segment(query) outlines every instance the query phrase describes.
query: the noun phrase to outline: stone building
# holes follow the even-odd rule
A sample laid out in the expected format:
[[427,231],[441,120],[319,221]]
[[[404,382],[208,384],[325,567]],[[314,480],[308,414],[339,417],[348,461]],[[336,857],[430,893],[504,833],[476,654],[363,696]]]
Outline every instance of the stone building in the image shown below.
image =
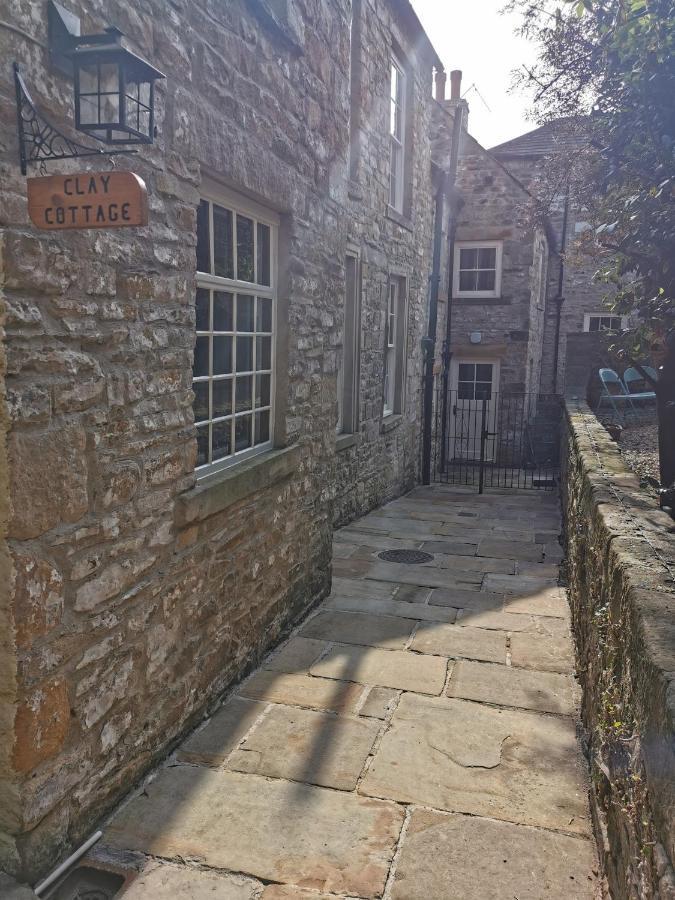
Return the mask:
[[[0,456],[0,867],[31,881],[92,825],[300,615],[329,590],[331,527],[410,487],[417,475],[420,423],[420,385],[432,238],[431,147],[432,69],[440,64],[407,0],[238,0],[181,4],[67,1],[86,35],[117,25],[129,47],[167,76],[156,84],[156,137],[135,155],[117,157],[117,169],[132,169],[148,184],[149,224],[139,229],[39,231],[29,221],[18,155],[12,60],[17,62],[39,109],[69,136],[77,136],[73,126],[73,80],[49,64],[46,4],[7,0],[0,29],[1,196],[0,211],[0,301],[4,325]],[[49,173],[110,170],[105,157],[48,163]]]
[[[550,233],[550,250],[545,308],[543,320],[542,361],[540,388],[541,393],[564,393],[567,358],[567,338],[569,334],[595,333],[627,326],[626,317],[612,316],[604,303],[606,287],[592,279],[598,264],[575,249],[575,241],[588,227],[584,212],[571,200],[565,213],[565,197],[561,195],[548,217]],[[549,123],[491,149],[490,154],[528,189],[535,190],[535,182],[556,152],[565,151],[579,139],[570,131],[565,120],[556,123]],[[561,248],[564,252],[561,282]]]

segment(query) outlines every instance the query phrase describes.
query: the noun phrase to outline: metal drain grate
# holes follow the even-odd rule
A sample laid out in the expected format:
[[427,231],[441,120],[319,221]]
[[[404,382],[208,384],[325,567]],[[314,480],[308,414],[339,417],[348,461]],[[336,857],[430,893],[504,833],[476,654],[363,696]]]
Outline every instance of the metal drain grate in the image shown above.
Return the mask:
[[417,550],[394,549],[380,552],[377,556],[382,560],[395,563],[412,564],[419,564],[429,562],[434,558],[432,554]]

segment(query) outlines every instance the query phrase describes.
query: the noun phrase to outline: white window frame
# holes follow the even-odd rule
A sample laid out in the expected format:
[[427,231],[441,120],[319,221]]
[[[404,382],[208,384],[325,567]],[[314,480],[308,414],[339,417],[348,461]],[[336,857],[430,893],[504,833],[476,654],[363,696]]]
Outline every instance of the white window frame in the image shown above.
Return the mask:
[[[390,155],[389,205],[399,213],[403,213],[405,194],[405,187],[404,183],[405,173],[407,101],[407,79],[405,67],[393,52],[390,56],[389,81],[390,86],[389,95],[389,121]],[[398,83],[400,91],[400,101],[392,95],[392,83],[394,71],[398,72]],[[395,117],[392,113],[397,113],[400,124],[400,136],[396,136]],[[394,146],[398,149],[397,160],[394,164]]]
[[[453,282],[453,297],[457,298],[478,299],[497,298],[501,296],[502,274],[503,241],[496,241],[486,240],[482,241],[456,241],[454,249]],[[461,250],[469,250],[472,249],[496,249],[495,270],[495,285],[494,290],[486,291],[463,291],[459,289],[460,281],[460,270]]]
[[[233,252],[234,272],[237,273],[236,213],[253,219],[253,250],[254,266],[257,270],[257,223],[267,225],[270,229],[270,286],[265,286],[258,283],[223,277],[208,273],[197,271],[195,289],[220,290],[234,294],[240,293],[272,300],[271,349],[270,370],[265,369],[264,374],[270,374],[269,440],[214,461],[212,459],[213,424],[230,417],[226,416],[208,420],[209,441],[208,462],[195,468],[199,480],[272,449],[275,420],[276,368],[278,329],[277,324],[278,237],[280,220],[277,214],[247,198],[209,179],[205,179],[200,190],[200,200],[209,201],[209,227],[210,257],[213,261],[214,248],[213,203],[233,212]],[[232,420],[231,447],[235,447],[234,424],[236,419],[249,414],[252,418],[252,440],[255,441],[255,388],[257,340],[253,337],[252,362],[252,374],[253,396],[252,410],[237,413],[235,409],[235,389],[237,376],[246,374],[236,372],[236,347],[237,323],[235,318],[232,328],[233,343],[232,354]],[[213,354],[209,353],[209,376],[199,376],[191,383],[208,381],[213,384]],[[211,320],[209,333],[195,329],[196,336],[214,333]]]
[[405,350],[407,337],[408,285],[407,276],[391,275],[387,287],[387,296],[384,359],[383,402],[383,419],[400,413],[404,410],[405,396],[405,371],[406,355]]
[[[360,373],[359,367],[361,319],[361,274],[360,255],[355,250],[348,250],[345,259],[345,287],[343,309],[342,344],[337,373],[337,411],[336,434],[353,434],[358,430],[359,416],[359,395]],[[349,264],[353,265],[353,296],[349,296],[349,282],[347,268]],[[347,366],[347,350],[350,364]]]
[[[583,332],[591,332],[590,326],[591,320],[601,318],[609,318],[621,320],[620,321],[619,329],[622,330],[628,327],[629,316],[605,311],[606,312],[588,313],[584,314]],[[598,333],[614,329],[601,327],[598,331],[592,333]]]

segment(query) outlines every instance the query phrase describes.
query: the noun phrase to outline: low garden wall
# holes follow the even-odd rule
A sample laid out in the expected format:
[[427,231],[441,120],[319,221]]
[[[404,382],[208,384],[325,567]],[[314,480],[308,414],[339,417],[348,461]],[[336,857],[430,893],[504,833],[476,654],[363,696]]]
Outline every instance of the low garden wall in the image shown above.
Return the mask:
[[675,880],[672,864],[675,857],[675,523],[656,507],[653,497],[640,488],[638,478],[626,469],[620,451],[584,401],[574,399],[567,402],[567,428],[563,430],[563,502],[568,561],[568,579],[579,676],[583,690],[582,713],[592,773],[591,806],[602,865],[614,900],[629,898],[675,898]]

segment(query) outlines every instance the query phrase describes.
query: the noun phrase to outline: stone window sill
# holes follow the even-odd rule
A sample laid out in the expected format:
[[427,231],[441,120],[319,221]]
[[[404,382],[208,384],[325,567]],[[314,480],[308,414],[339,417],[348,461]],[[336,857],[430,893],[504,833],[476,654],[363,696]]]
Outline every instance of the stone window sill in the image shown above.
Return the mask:
[[395,222],[401,227],[411,232],[413,231],[413,224],[411,219],[394,208],[388,205],[386,211],[386,217]]
[[175,509],[175,522],[179,528],[204,520],[222,511],[242,499],[252,494],[261,492],[288,477],[296,470],[300,459],[300,447],[296,445],[279,450],[272,450],[254,457],[230,468],[225,469],[206,478],[189,491],[177,498]]
[[482,298],[473,298],[462,296],[461,297],[453,296],[453,302],[463,305],[511,305],[511,297],[505,296]]
[[380,432],[383,434],[387,433],[398,427],[403,420],[403,416],[400,414],[392,414],[383,418],[381,422]]
[[359,441],[359,434],[349,433],[338,434],[336,438],[336,451],[340,452],[349,448],[357,445]]

